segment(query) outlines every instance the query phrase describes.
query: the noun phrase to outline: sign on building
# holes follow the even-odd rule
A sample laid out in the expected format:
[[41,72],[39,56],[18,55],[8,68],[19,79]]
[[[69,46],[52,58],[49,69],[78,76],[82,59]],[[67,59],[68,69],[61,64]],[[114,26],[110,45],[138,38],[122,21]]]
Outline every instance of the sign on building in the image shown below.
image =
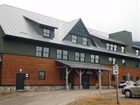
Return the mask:
[[114,75],[118,75],[119,73],[119,68],[117,64],[113,66],[113,73]]

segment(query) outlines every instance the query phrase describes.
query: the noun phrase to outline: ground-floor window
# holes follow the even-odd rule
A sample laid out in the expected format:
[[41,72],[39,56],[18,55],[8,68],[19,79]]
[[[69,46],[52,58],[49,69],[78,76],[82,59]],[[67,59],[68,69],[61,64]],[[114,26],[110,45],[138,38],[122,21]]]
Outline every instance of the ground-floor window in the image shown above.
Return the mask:
[[39,71],[39,80],[45,80],[46,72],[44,71]]

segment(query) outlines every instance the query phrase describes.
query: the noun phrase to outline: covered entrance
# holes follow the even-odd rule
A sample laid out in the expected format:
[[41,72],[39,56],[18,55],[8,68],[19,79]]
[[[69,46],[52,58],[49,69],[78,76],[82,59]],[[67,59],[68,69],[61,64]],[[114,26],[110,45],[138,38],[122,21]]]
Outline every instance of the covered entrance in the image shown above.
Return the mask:
[[[57,64],[58,70],[64,70],[65,72],[66,88],[68,91],[69,87],[69,82],[70,74],[72,73],[75,77],[75,83],[73,83],[74,85],[78,84],[78,86],[80,89],[89,89],[91,85],[90,83],[93,77],[93,75],[98,75],[94,73],[97,72],[100,70],[104,71],[108,71],[108,75],[111,69],[112,70],[111,68],[101,65],[97,64],[90,63],[80,62],[70,61],[60,60],[56,60]],[[108,84],[110,87],[111,83],[110,80],[110,76],[107,77],[109,78]],[[78,83],[77,82],[78,80]]]

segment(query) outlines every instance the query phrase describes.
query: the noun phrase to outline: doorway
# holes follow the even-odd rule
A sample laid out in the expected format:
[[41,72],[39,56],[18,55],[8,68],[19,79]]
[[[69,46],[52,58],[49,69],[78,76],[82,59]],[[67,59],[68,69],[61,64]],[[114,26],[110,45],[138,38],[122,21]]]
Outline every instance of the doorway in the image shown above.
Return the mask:
[[25,74],[23,73],[17,73],[16,76],[16,90],[24,90],[24,84]]
[[83,89],[89,89],[89,75],[85,74],[83,74],[82,77],[82,85]]

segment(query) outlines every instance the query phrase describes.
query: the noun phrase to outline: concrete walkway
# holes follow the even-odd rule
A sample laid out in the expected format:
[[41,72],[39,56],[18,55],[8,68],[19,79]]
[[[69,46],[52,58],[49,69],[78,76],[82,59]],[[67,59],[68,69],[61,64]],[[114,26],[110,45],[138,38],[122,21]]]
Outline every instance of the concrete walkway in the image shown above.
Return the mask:
[[[5,99],[0,101],[0,105],[67,105],[67,104],[76,100],[85,96],[91,95],[95,95],[100,93],[99,92],[98,90],[68,90],[70,91],[62,90],[59,90],[55,91],[50,91],[34,92],[27,92],[19,93],[18,95],[8,98]],[[108,93],[113,91],[115,90],[103,90],[102,93]]]

